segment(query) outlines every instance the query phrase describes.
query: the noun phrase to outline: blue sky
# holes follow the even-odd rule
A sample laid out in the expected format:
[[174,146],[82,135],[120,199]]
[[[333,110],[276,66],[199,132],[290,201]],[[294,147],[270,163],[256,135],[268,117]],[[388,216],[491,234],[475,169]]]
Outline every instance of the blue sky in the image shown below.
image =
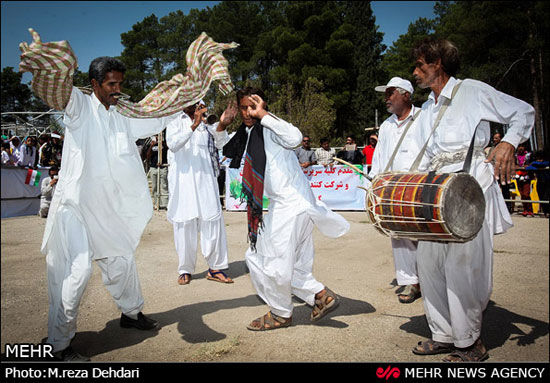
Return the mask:
[[[51,41],[68,40],[79,61],[79,67],[82,71],[87,72],[89,64],[96,56],[119,56],[123,48],[120,42],[120,34],[131,30],[132,26],[153,13],[160,18],[176,10],[181,10],[186,14],[193,8],[213,7],[218,1],[8,1],[1,1],[1,68],[8,66],[18,69],[20,51],[18,46],[21,41],[33,42],[27,28],[33,27],[41,36],[43,42]],[[380,31],[384,33],[384,44],[389,46],[402,34],[406,33],[409,25],[420,17],[434,18],[433,9],[434,1],[373,1],[371,5]],[[23,78],[24,83],[30,81],[31,75],[26,73]]]

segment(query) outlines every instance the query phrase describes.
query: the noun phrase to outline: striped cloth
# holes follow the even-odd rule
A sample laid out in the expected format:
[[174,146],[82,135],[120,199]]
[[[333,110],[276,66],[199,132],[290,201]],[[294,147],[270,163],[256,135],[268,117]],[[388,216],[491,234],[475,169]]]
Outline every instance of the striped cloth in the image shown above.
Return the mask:
[[44,43],[41,42],[39,34],[31,28],[29,28],[33,41],[30,46],[25,42],[20,43],[19,47],[22,53],[19,68],[20,72],[31,72],[33,76],[32,87],[33,91],[50,107],[57,110],[63,110],[69,101],[73,85],[73,81],[72,77],[77,66],[77,60],[68,42],[67,41]]
[[[136,118],[156,118],[170,115],[180,111],[187,106],[195,104],[205,96],[213,81],[217,81],[221,92],[226,95],[234,89],[228,71],[228,62],[222,55],[222,50],[238,47],[238,43],[216,43],[203,32],[189,47],[186,56],[187,71],[185,75],[177,74],[169,80],[160,83],[138,103],[120,99],[117,104],[117,111],[123,115]],[[47,43],[42,43],[37,32],[30,27],[29,31],[33,38],[33,42],[29,45],[25,42],[20,44],[21,55],[20,72],[28,71],[33,74],[32,88],[39,97],[49,106],[57,110],[63,110],[69,101],[73,85],[72,80],[73,73],[77,67],[77,60],[68,42],[64,41]]]

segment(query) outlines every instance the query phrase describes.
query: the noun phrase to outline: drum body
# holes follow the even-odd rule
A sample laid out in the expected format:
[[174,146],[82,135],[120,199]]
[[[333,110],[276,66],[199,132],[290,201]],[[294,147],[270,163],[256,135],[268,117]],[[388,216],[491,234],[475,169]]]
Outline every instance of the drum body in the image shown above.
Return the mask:
[[485,214],[485,199],[480,185],[471,175],[464,173],[446,173],[438,174],[432,173],[386,173],[380,174],[373,179],[372,186],[367,192],[367,212],[372,223],[381,233],[396,238],[407,238],[413,240],[422,240],[444,242],[467,242],[476,236],[482,226]]

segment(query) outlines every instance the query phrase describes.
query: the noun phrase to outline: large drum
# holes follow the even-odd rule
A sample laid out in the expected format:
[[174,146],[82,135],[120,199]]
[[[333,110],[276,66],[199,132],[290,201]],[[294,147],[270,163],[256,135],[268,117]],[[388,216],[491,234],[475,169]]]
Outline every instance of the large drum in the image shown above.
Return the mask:
[[466,242],[474,238],[481,228],[483,223],[485,212],[485,201],[482,189],[477,181],[470,175],[466,173],[448,173],[438,174],[432,173],[386,173],[380,174],[373,179],[372,186],[367,192],[367,212],[373,225],[383,234],[396,238],[406,238],[414,240],[420,240],[450,242]]

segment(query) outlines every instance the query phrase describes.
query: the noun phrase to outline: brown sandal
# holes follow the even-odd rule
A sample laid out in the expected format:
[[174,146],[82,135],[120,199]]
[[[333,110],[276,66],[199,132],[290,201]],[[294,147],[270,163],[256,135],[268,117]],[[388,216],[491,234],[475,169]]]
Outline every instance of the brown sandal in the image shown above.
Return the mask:
[[402,293],[398,294],[398,299],[400,303],[409,304],[407,303],[412,303],[416,300],[421,297],[421,293],[419,288],[414,285],[407,285]]
[[473,345],[467,348],[461,349],[457,349],[442,359],[445,362],[480,362],[486,360],[489,356],[485,347],[479,338]]
[[417,355],[431,355],[454,352],[455,348],[453,343],[444,343],[431,340],[426,340],[428,341],[424,341],[418,342],[417,346],[413,348],[412,352]]
[[[264,331],[277,329],[291,326],[292,321],[292,317],[288,318],[281,317],[272,313],[271,311],[265,314],[265,315],[254,320],[246,328],[252,331]],[[259,326],[255,326],[255,324],[259,324]]]
[[179,276],[177,281],[179,285],[186,285],[190,283],[191,279],[191,274],[187,273],[184,273]]
[[312,310],[310,318],[313,322],[317,321],[324,317],[324,316],[338,307],[340,300],[338,296],[331,290],[327,287],[325,287],[325,294],[321,297],[319,299],[315,299],[315,303]]

